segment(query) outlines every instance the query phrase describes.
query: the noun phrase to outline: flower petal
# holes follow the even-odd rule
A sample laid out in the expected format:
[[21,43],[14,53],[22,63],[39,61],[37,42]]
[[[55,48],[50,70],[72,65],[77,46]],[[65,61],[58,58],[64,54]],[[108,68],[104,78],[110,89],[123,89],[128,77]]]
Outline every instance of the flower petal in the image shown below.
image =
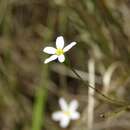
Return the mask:
[[59,100],[59,104],[61,108],[63,111],[67,111],[68,109],[68,105],[64,98],[60,98]]
[[63,117],[65,118],[62,118],[60,122],[60,126],[63,128],[65,128],[69,125],[70,121],[70,118],[66,116]]
[[57,37],[56,42],[56,48],[61,49],[63,49],[64,45],[64,38],[62,36],[58,36],[60,37]]
[[55,121],[60,121],[63,117],[63,112],[61,111],[56,111],[58,112],[54,112],[52,115],[52,119]]
[[71,43],[64,48],[63,51],[66,52],[71,49],[71,48],[77,44],[76,42],[73,42]]
[[75,111],[78,107],[79,105],[77,100],[72,100],[69,105],[69,109],[72,111]]
[[57,55],[53,55],[51,56],[44,61],[45,65],[46,64],[58,58],[58,56]]
[[72,112],[71,117],[72,120],[76,120],[80,118],[80,113],[76,111],[74,112]]
[[63,55],[62,55],[58,56],[58,58],[59,62],[63,63],[65,60],[65,56]]
[[55,54],[56,53],[56,49],[53,47],[46,47],[43,49],[43,53],[44,52],[48,54]]

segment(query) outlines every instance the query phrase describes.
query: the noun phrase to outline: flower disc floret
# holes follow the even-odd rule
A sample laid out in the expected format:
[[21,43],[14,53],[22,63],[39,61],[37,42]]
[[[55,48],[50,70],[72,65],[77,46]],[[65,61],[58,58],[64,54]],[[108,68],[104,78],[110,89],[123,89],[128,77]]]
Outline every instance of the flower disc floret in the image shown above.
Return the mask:
[[71,112],[69,111],[64,111],[63,113],[67,116],[71,116]]
[[61,49],[57,49],[56,51],[56,55],[58,55],[59,56],[64,54],[64,51]]

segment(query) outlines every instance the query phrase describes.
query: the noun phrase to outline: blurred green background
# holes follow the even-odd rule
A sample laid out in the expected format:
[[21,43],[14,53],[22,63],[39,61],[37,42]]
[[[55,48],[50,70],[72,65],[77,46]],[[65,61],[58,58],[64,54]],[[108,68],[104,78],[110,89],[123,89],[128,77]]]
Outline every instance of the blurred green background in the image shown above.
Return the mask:
[[[81,113],[81,119],[71,123],[67,130],[87,130],[86,123],[87,117],[86,113],[88,98],[88,88],[82,85],[75,75],[65,66],[56,62],[51,63],[47,65],[44,64],[44,60],[49,56],[42,52],[43,48],[48,45],[55,46],[55,41],[56,37],[61,35],[63,35],[67,44],[75,40],[78,44],[67,54],[73,67],[78,70],[84,80],[88,81],[87,75],[88,73],[88,60],[92,58],[95,62],[96,75],[96,86],[100,91],[113,98],[130,102],[130,42],[130,0],[21,0],[0,0],[0,130],[60,130],[59,124],[51,120],[51,113],[56,110],[59,109],[58,102],[59,97],[64,97],[69,101],[74,98],[78,100],[80,105],[79,110]],[[113,104],[108,103],[96,97],[94,113],[94,119],[93,130],[130,130],[130,114],[129,110],[117,113],[115,112],[120,107]],[[102,118],[99,114],[111,112],[110,117]]]

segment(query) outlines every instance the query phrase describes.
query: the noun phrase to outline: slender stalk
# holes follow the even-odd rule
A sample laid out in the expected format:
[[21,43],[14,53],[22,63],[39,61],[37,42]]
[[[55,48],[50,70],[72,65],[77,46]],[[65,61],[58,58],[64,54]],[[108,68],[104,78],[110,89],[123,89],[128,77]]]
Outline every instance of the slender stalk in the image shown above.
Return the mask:
[[100,92],[101,91],[96,88],[93,88],[91,85],[87,84],[75,70],[71,67],[72,68],[70,68],[75,75],[81,80],[84,85],[93,89],[100,95],[105,99],[107,100],[105,101],[109,101],[107,102],[121,106],[125,105],[129,105],[129,104],[123,101],[118,101],[114,99],[110,98],[102,93]]
[[92,130],[93,129],[94,115],[94,110],[95,102],[94,98],[95,88],[95,63],[93,59],[91,59],[88,61],[88,65],[89,77],[89,85],[93,86],[94,89],[93,89],[89,87],[88,90],[88,108],[87,117],[88,117],[87,119],[88,123],[87,121],[88,129],[88,130]]
[[67,64],[67,65],[71,70],[79,79],[80,81],[81,79],[81,81],[84,85],[85,86],[95,90],[95,92],[97,92],[100,96],[104,98],[104,100],[105,100],[110,103],[113,104],[120,106],[124,106],[125,105],[129,106],[130,104],[124,101],[118,101],[107,96],[101,92],[100,91],[99,89],[95,88],[83,80],[82,78],[78,73],[77,71],[76,73],[76,71],[72,66],[71,64]]
[[41,130],[42,125],[44,125],[44,116],[45,104],[47,92],[46,87],[45,89],[41,88],[38,88],[37,92],[36,99],[33,111],[33,117],[32,130]]
[[44,114],[45,110],[45,105],[48,91],[47,90],[48,83],[47,78],[47,69],[44,65],[43,71],[42,69],[43,73],[42,71],[42,77],[41,82],[39,86],[36,91],[35,101],[33,109],[32,122],[32,130],[41,130],[42,126],[44,125],[44,121],[45,113]]

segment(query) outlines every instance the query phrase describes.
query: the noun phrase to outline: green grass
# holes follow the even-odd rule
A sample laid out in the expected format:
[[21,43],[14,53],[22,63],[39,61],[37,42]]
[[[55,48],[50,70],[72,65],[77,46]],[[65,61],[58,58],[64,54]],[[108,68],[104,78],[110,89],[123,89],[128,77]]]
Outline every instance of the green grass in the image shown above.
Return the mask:
[[43,68],[44,76],[41,77],[43,78],[41,83],[39,87],[37,88],[36,92],[35,101],[33,109],[33,114],[32,121],[33,119],[32,124],[32,130],[41,130],[42,126],[44,125],[45,113],[45,109],[46,105],[44,104],[46,104],[47,94],[47,88],[46,90],[48,83],[47,79],[47,75],[46,71],[47,73],[46,68],[46,67],[45,64]]

